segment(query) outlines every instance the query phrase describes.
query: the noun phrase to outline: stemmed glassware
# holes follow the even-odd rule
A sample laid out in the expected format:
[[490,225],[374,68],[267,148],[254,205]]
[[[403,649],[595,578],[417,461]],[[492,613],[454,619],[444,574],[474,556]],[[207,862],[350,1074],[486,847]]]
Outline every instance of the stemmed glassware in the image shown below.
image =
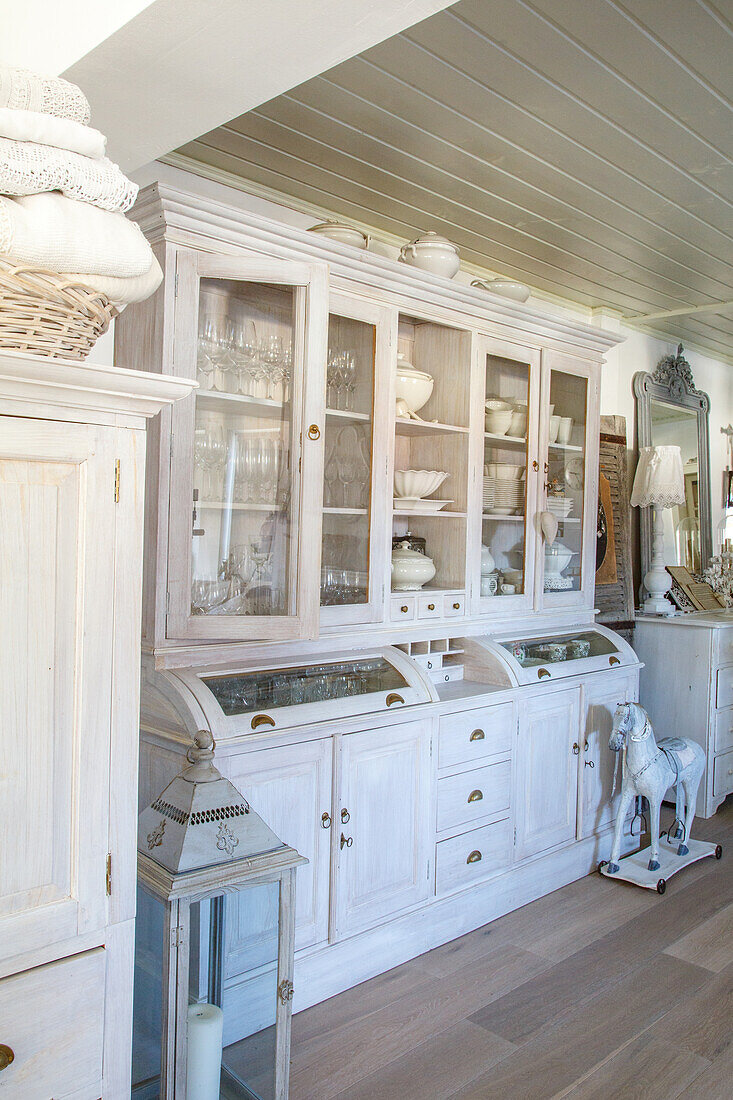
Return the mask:
[[211,500],[216,492],[220,478],[216,477],[217,471],[222,475],[227,457],[227,441],[223,424],[210,423],[212,424],[200,424],[196,427],[194,439],[194,462],[202,471],[202,495],[204,499]]

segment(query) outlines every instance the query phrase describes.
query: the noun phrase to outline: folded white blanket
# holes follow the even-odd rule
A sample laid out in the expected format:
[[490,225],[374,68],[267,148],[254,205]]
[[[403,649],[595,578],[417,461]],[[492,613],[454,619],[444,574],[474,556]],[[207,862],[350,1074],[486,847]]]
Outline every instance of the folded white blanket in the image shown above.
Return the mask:
[[163,280],[163,273],[157,260],[154,256],[150,270],[145,274],[135,278],[120,278],[78,273],[70,274],[64,273],[66,278],[78,282],[104,294],[120,313],[127,305],[144,300],[154,293]]
[[0,106],[15,109],[33,111],[71,120],[84,124],[89,123],[90,113],[89,103],[79,87],[59,77],[48,78],[27,70],[0,65]]
[[11,257],[15,263],[31,264],[54,271],[84,271],[105,276],[136,277],[149,272],[153,258],[152,251],[140,228],[121,213],[101,209],[91,204],[68,198],[58,192],[45,193],[16,198],[0,196],[0,254]]
[[133,205],[138,191],[138,186],[126,178],[117,165],[106,158],[97,160],[50,146],[27,141],[16,141],[0,137],[0,194],[22,196],[60,189],[67,197],[87,202],[108,210],[127,210]]
[[0,107],[0,137],[23,141],[34,142],[67,150],[95,159],[102,159],[105,155],[106,139],[100,131],[77,122],[34,111],[16,110],[6,107]]

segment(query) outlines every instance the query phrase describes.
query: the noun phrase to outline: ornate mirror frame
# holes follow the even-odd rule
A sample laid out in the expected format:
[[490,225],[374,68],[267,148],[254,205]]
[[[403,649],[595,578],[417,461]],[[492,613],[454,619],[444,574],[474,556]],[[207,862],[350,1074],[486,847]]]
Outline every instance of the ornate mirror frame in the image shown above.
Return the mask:
[[[639,372],[634,376],[633,385],[636,404],[637,434],[639,448],[653,445],[651,404],[653,399],[695,412],[697,418],[698,486],[700,529],[700,555],[703,569],[712,555],[712,529],[710,483],[709,411],[709,395],[695,388],[691,367],[683,355],[683,345],[679,344],[676,355],[671,354],[661,359],[653,373]],[[652,553],[652,508],[641,508],[640,513],[640,531],[642,576],[649,569]]]

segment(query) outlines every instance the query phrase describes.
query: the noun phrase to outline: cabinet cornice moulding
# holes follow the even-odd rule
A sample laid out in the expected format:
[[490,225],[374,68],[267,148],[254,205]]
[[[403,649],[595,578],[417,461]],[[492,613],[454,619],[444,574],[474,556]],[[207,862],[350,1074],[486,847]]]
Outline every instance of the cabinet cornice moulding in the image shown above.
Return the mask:
[[428,305],[451,310],[473,319],[484,319],[494,332],[500,326],[509,338],[526,342],[529,336],[537,336],[538,344],[549,339],[601,360],[605,354],[623,340],[624,336],[584,323],[556,317],[536,309],[463,284],[455,283],[368,251],[356,250],[332,241],[323,241],[307,231],[247,212],[217,201],[157,183],[143,188],[131,213],[151,242],[168,241],[184,246],[201,245],[201,237],[209,238],[209,247],[226,249],[259,246],[270,255],[327,262],[334,278],[352,280],[399,296],[402,310],[410,300],[418,313]]
[[198,387],[196,382],[186,378],[156,374],[104,365],[29,355],[25,353],[3,352],[0,356],[0,409],[10,412],[16,403],[53,406],[61,405],[91,413],[120,414],[147,419],[153,417],[163,408],[186,396]]

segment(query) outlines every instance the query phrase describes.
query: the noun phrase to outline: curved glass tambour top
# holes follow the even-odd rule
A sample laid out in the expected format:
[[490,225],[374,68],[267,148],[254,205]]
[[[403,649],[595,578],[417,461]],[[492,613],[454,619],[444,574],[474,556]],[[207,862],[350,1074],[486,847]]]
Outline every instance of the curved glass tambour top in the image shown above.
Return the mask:
[[482,520],[481,597],[499,597],[520,594],[525,591],[526,516],[526,500],[528,449],[528,411],[530,380],[530,364],[491,354],[487,354],[485,370],[485,417]]
[[228,717],[256,710],[266,710],[382,692],[407,687],[407,681],[395,667],[383,657],[371,657],[343,662],[304,666],[230,675],[203,677],[204,682]]
[[206,278],[200,283],[197,358],[197,391],[193,449],[194,481],[191,608],[194,615],[282,615],[295,613],[292,504],[294,493],[290,463],[292,422],[290,392],[298,288]]
[[592,630],[569,634],[545,635],[538,638],[522,638],[500,642],[501,647],[509,652],[524,669],[541,665],[615,654],[619,653],[619,649],[609,637]]
[[579,591],[582,585],[583,520],[585,507],[586,475],[585,441],[587,416],[588,381],[584,377],[552,369],[550,373],[548,446],[546,470],[546,509],[558,518],[558,534],[552,546],[545,544],[544,561],[544,592]]
[[371,488],[373,405],[376,334],[375,325],[332,313],[329,318],[324,465],[323,530],[321,582],[321,602],[323,606],[365,604],[369,599],[369,542],[371,511]]

